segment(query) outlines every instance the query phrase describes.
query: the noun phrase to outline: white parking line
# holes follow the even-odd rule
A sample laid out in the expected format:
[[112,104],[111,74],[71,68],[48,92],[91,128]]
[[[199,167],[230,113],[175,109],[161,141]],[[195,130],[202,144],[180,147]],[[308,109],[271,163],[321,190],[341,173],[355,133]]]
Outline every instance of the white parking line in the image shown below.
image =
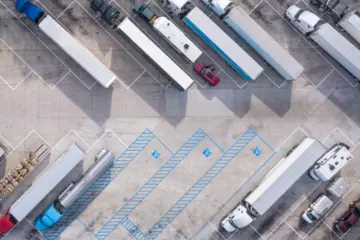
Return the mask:
[[[76,0],[73,0],[60,14],[55,18],[58,19],[64,14],[62,13],[64,13],[70,8],[75,1]],[[40,0],[36,0],[39,1],[40,3]]]
[[250,227],[264,240],[266,239],[255,229],[257,228],[254,228],[250,223]]
[[[128,91],[134,83],[140,78],[142,77],[145,72],[148,72],[144,69],[142,73],[131,83],[128,87],[124,86]],[[118,80],[118,81],[122,82],[119,80]]]
[[[321,81],[317,84],[315,88],[317,89],[331,74],[336,70],[333,68]],[[308,80],[310,79],[308,78],[307,78]],[[303,75],[305,75],[304,73]]]
[[296,233],[299,237],[299,238],[303,239],[305,238],[301,236],[287,221],[285,221],[285,225],[286,223],[288,227]]
[[259,3],[254,6],[254,8],[247,14],[249,15],[264,1],[262,0],[259,2]]
[[214,225],[213,227],[213,223],[212,225],[208,220],[208,224],[221,236],[224,240],[226,240],[226,239],[218,230]]
[[266,2],[281,18],[293,29],[294,29],[297,34],[316,52],[334,69],[347,81],[348,81],[351,86],[354,87],[357,83],[354,85],[339,71],[336,67],[319,52],[309,41],[305,36],[298,32],[298,30],[290,23],[286,20],[284,19],[283,14],[281,14],[266,0],[263,1]]

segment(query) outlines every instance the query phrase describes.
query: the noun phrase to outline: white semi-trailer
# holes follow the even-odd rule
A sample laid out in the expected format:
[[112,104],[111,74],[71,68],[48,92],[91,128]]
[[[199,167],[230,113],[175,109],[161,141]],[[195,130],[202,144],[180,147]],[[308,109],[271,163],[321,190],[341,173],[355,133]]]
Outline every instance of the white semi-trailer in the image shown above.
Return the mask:
[[225,60],[227,64],[233,68],[236,72],[246,80],[254,80],[262,73],[264,69],[249,55],[215,23],[203,12],[199,8],[195,7],[183,18],[183,22],[193,31],[216,52],[220,56]]
[[64,154],[48,169],[45,172],[18,200],[11,206],[9,210],[5,215],[0,217],[0,235],[5,235],[27,216],[68,174],[84,159],[85,153],[75,144]]
[[303,10],[296,6],[292,6],[287,9],[285,14],[287,19],[301,32],[306,35],[315,42],[325,51],[337,61],[350,73],[358,80],[360,80],[360,50],[357,48],[338,32],[329,24],[325,22],[317,16],[311,12],[307,10]]
[[216,13],[216,14],[242,38],[267,62],[286,80],[296,80],[304,70],[304,67],[299,63],[278,43],[254,20],[242,9],[238,6],[234,7],[233,3],[228,0],[202,0],[206,6]]
[[39,29],[48,37],[53,41],[76,62],[85,70],[99,83],[104,87],[107,88],[117,79],[116,75],[102,63],[99,59],[77,40],[67,31],[54,19],[50,16],[45,14],[41,9],[27,0],[16,0],[16,7],[19,12],[23,13],[31,20],[38,25]]
[[352,37],[360,44],[360,11],[356,10],[357,11],[348,12],[350,13],[345,14],[337,24]]
[[226,231],[231,232],[235,231],[238,228],[242,228],[248,225],[258,217],[262,215],[271,208],[274,203],[279,200],[282,195],[326,152],[326,149],[316,139],[307,138],[302,142],[285,157],[280,160],[269,172],[255,189],[244,200],[244,204],[241,204],[224,219],[222,220],[221,225]]

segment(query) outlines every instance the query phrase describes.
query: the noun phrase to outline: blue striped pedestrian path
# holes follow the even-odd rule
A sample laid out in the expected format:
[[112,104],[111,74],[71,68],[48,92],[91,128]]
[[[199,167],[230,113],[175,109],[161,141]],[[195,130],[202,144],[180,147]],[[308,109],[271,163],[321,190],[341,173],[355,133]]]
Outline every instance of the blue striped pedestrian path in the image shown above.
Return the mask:
[[257,133],[251,129],[248,129],[236,142],[203,176],[196,182],[184,196],[180,198],[176,204],[164,215],[160,219],[145,235],[147,239],[154,239],[188,206],[205,188],[232,160],[237,156],[239,152],[243,150],[246,145],[254,139],[257,135]]
[[118,159],[114,161],[113,165],[103,173],[103,175],[98,178],[70,208],[66,210],[63,217],[57,224],[50,228],[42,232],[43,236],[48,240],[53,240],[57,239],[60,235],[87,207],[104,189],[121,171],[123,169],[153,140],[155,136],[150,130],[146,129],[124,152],[120,155]]
[[187,156],[206,136],[206,134],[203,130],[199,129],[196,133],[194,133],[188,141],[160,168],[142,187],[139,191],[135,193],[133,197],[107,222],[100,230],[95,236],[100,240],[102,240],[106,238],[121,224],[126,221],[127,218],[130,214],[154,189],[179,163],[183,161]]

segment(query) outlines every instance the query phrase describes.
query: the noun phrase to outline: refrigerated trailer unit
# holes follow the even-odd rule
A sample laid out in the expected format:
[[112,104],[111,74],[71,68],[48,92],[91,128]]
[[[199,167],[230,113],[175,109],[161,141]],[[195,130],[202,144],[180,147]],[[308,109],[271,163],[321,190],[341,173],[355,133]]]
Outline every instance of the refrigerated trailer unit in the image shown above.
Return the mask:
[[306,35],[316,43],[325,51],[337,61],[350,73],[358,80],[360,80],[360,49],[357,48],[349,41],[337,31],[329,24],[325,22],[313,13],[307,10],[303,10],[296,6],[290,6],[286,11],[285,15],[288,20],[301,32]]
[[263,68],[256,62],[222,30],[205,14],[199,8],[195,7],[183,18],[183,22],[191,29],[201,38],[217,53],[225,60],[227,64],[231,67],[246,80],[254,80],[263,72]]
[[47,15],[39,8],[37,6],[26,0],[16,0],[16,7],[19,12],[23,13],[31,20],[36,23],[41,31],[54,42],[87,72],[99,83],[104,87],[107,88],[117,79],[116,75],[109,69],[96,57],[84,46],[77,40],[55,20],[51,16]]
[[237,6],[233,8],[233,4],[228,0],[202,0],[205,4],[209,8],[222,18],[223,21],[231,28],[243,39],[286,80],[296,80],[304,70],[304,67],[299,63],[278,43],[258,24],[244,10]]
[[0,218],[0,235],[4,235],[10,231],[16,224],[20,222],[47,196],[84,158],[85,154],[78,146],[74,144],[69,150],[58,159],[56,161],[51,167],[47,169],[43,175],[11,206],[9,210],[5,215]]
[[187,90],[194,82],[192,78],[176,63],[163,51],[147,36],[126,16],[116,28],[116,31],[124,36],[129,39],[131,43],[151,60],[174,84],[182,90]]
[[229,232],[235,231],[238,228],[242,228],[248,225],[259,216],[263,215],[267,211],[268,211],[275,202],[279,200],[282,195],[326,152],[326,149],[316,139],[307,138],[287,154],[289,155],[280,160],[266,175],[259,184],[244,200],[244,205],[241,204],[221,222],[222,227]]

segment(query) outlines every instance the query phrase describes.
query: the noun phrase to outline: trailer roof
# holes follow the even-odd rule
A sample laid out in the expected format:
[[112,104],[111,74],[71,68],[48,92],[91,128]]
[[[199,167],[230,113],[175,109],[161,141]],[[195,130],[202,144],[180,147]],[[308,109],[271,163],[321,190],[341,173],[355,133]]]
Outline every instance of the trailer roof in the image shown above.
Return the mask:
[[198,8],[196,7],[187,14],[183,20],[191,29],[195,32],[208,44],[230,65],[242,76],[247,80],[254,80],[263,72],[263,68],[254,60],[232,39],[216,24],[205,14]]
[[125,18],[119,25],[117,28],[119,30],[128,38],[145,54],[153,61],[154,61],[161,70],[166,73],[173,82],[184,90],[187,90],[194,82],[192,78],[176,63],[147,36],[128,18]]
[[51,191],[55,188],[80,161],[82,161],[85,155],[83,151],[79,147],[74,144],[68,151],[64,154],[49,168],[45,172],[15,203],[10,207],[9,213],[19,222],[23,220]]
[[41,30],[76,62],[82,67],[97,81],[105,88],[109,87],[115,80],[117,78],[115,74],[104,65],[99,59],[77,40],[68,32],[55,20],[51,16],[47,15],[38,25]]
[[234,7],[224,19],[225,23],[226,22],[246,41],[272,66],[287,80],[293,80],[297,79],[304,70],[304,68],[300,63],[296,61],[294,57],[287,51],[277,42],[258,24],[245,12],[239,7]]
[[274,167],[273,167],[256,188],[245,200],[248,203],[261,215],[265,213],[300,177],[325,153],[326,149],[316,139],[306,138],[290,155],[283,159]]

